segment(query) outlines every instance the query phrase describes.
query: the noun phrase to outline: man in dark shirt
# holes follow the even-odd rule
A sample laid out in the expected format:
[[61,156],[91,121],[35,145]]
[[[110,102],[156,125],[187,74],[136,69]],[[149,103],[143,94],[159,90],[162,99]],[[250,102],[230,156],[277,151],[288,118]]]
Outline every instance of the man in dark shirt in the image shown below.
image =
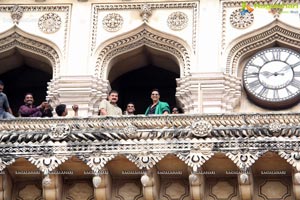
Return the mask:
[[25,96],[24,101],[25,105],[22,105],[19,109],[19,113],[20,117],[41,117],[43,114],[43,112],[48,103],[46,102],[42,102],[41,105],[40,105],[36,107],[33,105],[34,101],[33,95],[31,93],[27,93]]
[[9,105],[8,99],[5,93],[3,93],[4,85],[4,84],[0,79],[0,119],[11,119],[16,118],[12,115],[12,111]]

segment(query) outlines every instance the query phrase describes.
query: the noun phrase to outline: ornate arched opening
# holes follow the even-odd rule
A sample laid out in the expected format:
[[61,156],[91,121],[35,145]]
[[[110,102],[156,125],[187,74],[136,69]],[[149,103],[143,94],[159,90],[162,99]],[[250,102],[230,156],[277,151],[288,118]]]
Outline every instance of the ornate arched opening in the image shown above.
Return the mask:
[[[150,95],[151,89],[158,88],[161,94],[161,100],[168,102],[172,106],[176,105],[175,95],[176,89],[176,78],[179,78],[179,69],[176,63],[170,59],[162,52],[150,48],[146,46],[144,46],[134,50],[125,60],[121,59],[115,63],[108,76],[108,79],[111,84],[111,88],[118,90],[120,93],[119,106],[124,110],[128,102],[135,102],[136,114],[142,114],[145,112],[146,108],[151,102]],[[123,73],[117,69],[124,68]]]
[[241,72],[243,68],[243,63],[246,62],[249,57],[254,54],[258,51],[265,48],[272,47],[285,47],[289,48],[294,49],[298,51],[300,44],[300,38],[299,29],[288,25],[278,20],[275,20],[270,24],[252,32],[246,34],[238,38],[228,46],[228,50],[226,54],[225,52],[226,58],[226,73],[233,75],[240,76]]
[[5,92],[7,95],[14,114],[17,115],[18,107],[22,105],[25,93],[29,92],[33,93],[36,103],[39,103],[51,98],[51,96],[47,90],[48,84],[53,78],[57,77],[59,73],[60,61],[61,56],[59,54],[58,48],[50,42],[35,36],[33,36],[24,32],[17,27],[13,27],[13,28],[0,35],[0,78],[5,84]]
[[[165,101],[170,101],[171,106],[175,106],[176,78],[187,76],[190,72],[191,58],[190,59],[191,51],[183,40],[174,36],[167,35],[150,27],[146,24],[143,25],[132,31],[126,34],[110,40],[102,44],[96,52],[97,57],[95,73],[95,76],[99,78],[101,82],[106,83],[107,87],[103,84],[102,91],[105,94],[111,88],[120,90],[120,105],[123,108],[128,101],[143,102],[142,104],[138,103],[138,113],[143,113],[146,107],[151,102],[148,102],[150,89],[157,88],[161,90],[161,98]],[[95,99],[93,104],[97,105],[99,100]],[[164,96],[173,98],[163,99]]]

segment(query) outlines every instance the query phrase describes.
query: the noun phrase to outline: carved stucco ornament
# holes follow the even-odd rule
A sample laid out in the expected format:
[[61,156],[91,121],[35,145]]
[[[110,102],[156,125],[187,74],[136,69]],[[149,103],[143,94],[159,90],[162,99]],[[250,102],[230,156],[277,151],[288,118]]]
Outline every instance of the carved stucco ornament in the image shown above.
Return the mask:
[[226,156],[232,160],[241,170],[246,170],[250,168],[255,162],[258,158],[262,156],[266,151],[259,151],[247,152],[237,151],[234,151],[226,153]]
[[152,15],[152,10],[150,5],[146,3],[141,6],[140,14],[144,22],[148,22],[149,17]]
[[62,156],[57,155],[53,156],[48,156],[30,157],[28,160],[33,164],[40,170],[45,174],[47,174],[67,160],[69,158],[66,156]]
[[150,152],[143,151],[142,153],[138,154],[130,154],[126,156],[131,162],[135,163],[138,168],[141,169],[145,169],[143,168],[149,169],[151,168],[165,156],[165,154],[154,154]]
[[188,166],[192,167],[193,172],[195,172],[210,158],[214,155],[214,153],[210,151],[193,151],[189,152],[181,152],[177,154],[177,157],[181,160],[185,162]]
[[273,133],[278,133],[282,129],[284,125],[278,122],[272,122],[274,123],[270,123],[269,126],[269,130]]
[[4,157],[0,158],[0,173],[2,171],[8,166],[15,162],[15,159],[10,157]]
[[54,124],[53,126],[52,124],[50,129],[51,129],[49,133],[50,138],[53,140],[61,140],[65,138],[71,133],[71,129],[69,125],[65,124]]
[[245,12],[243,15],[242,12],[244,10],[240,9],[236,9],[238,10],[233,11],[231,15],[230,16],[230,22],[232,26],[238,29],[241,29],[246,28],[252,24],[254,20],[254,16],[252,12]]
[[199,137],[203,137],[210,136],[210,134],[212,130],[212,126],[209,122],[202,120],[198,121],[192,123],[190,132],[195,136]]
[[50,177],[48,174],[43,178],[42,183],[42,185],[45,187],[49,186],[51,183],[52,182]]
[[176,31],[181,30],[187,27],[188,21],[188,17],[185,13],[181,12],[177,11],[179,12],[174,12],[170,14],[168,18],[167,23],[170,29],[174,30]]
[[298,151],[279,151],[278,154],[294,167],[295,167],[298,172],[300,172],[300,152]]
[[104,17],[102,21],[103,27],[106,31],[112,32],[116,32],[116,31],[120,30],[123,24],[123,18],[120,14],[116,13],[112,13],[108,14]]
[[[116,155],[101,155],[97,153],[98,154],[96,154],[89,156],[80,156],[78,157],[82,160],[91,168],[95,175],[103,174],[102,172],[101,174],[101,169],[105,166],[108,161],[112,160],[115,156]],[[106,173],[105,171],[104,173]]]
[[39,28],[42,32],[47,33],[54,33],[58,31],[60,29],[62,21],[61,22],[61,17],[55,13],[48,13],[43,15],[39,18],[38,25]]
[[14,24],[18,24],[20,19],[22,18],[23,14],[23,9],[22,7],[18,5],[14,5],[11,10],[11,17],[13,21]]
[[123,133],[128,137],[132,139],[134,138],[137,132],[138,128],[135,126],[131,124],[128,125],[128,126],[123,129]]

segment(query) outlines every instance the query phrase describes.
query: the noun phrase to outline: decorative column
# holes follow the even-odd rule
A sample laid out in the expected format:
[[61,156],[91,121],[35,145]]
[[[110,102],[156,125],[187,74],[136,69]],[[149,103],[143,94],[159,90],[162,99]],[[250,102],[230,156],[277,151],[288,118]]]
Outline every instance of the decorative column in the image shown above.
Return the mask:
[[[108,80],[104,80],[91,76],[73,76],[62,76],[57,79],[53,79],[50,83],[49,82],[47,99],[52,99],[52,106],[56,107],[55,106],[61,103],[67,104],[67,107],[71,109],[71,105],[75,104],[79,105],[79,116],[86,116],[97,115],[98,111],[98,107],[101,100],[106,98],[108,91],[109,93],[110,87]],[[68,113],[73,113],[72,111]]]
[[11,199],[12,197],[12,181],[10,176],[8,172],[5,173],[0,175],[0,200],[4,200]]
[[252,199],[253,183],[253,177],[252,173],[248,173],[248,171],[246,171],[243,173],[238,175],[238,182],[239,186],[240,196],[242,200],[250,200]]
[[239,78],[226,74],[219,72],[213,73],[192,73],[191,75],[187,76],[177,79],[176,97],[186,113],[216,113],[233,112],[235,107],[239,104],[239,102],[241,95],[241,81]]
[[191,199],[196,200],[204,200],[205,182],[205,176],[202,174],[198,174],[194,172],[191,172],[191,174],[189,176],[190,191]]
[[52,174],[50,175],[46,175],[43,180],[42,182],[43,188],[43,198],[46,200],[53,200],[62,199],[62,176],[58,174]]
[[157,170],[154,166],[154,168],[148,170],[141,178],[141,182],[143,186],[143,194],[144,200],[157,200],[159,199],[159,195],[160,181],[158,173],[157,175]]
[[98,174],[96,174],[93,178],[94,194],[95,200],[110,200],[111,198],[111,194],[112,180],[111,176],[106,168],[102,169],[108,173]]
[[300,200],[300,174],[298,170],[296,171],[294,171],[292,177],[293,175],[293,190],[295,198],[295,200]]

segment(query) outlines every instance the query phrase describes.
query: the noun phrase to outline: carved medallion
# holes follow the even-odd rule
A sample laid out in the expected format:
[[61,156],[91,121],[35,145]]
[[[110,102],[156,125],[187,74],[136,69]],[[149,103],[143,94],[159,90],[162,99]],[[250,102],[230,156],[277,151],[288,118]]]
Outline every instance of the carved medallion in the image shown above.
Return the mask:
[[134,138],[137,132],[138,128],[135,126],[131,124],[130,125],[124,128],[123,130],[124,134],[130,138]]
[[115,13],[111,13],[107,15],[103,18],[102,25],[103,23],[103,28],[107,31],[111,32],[115,32],[121,29],[123,22],[123,17],[119,14]]
[[188,17],[185,13],[181,12],[174,12],[170,14],[167,21],[169,28],[176,31],[181,30],[185,28],[186,28],[186,27],[188,23]]
[[274,123],[270,123],[269,126],[269,130],[274,133],[275,132],[279,132],[283,127],[283,125],[281,123],[277,122],[272,122]]
[[212,130],[212,126],[209,122],[202,120],[194,122],[193,123],[191,126],[191,128],[190,132],[194,135],[198,137],[203,137],[210,136],[210,134]]
[[230,17],[230,23],[231,23],[233,27],[240,29],[246,28],[252,24],[254,20],[254,16],[252,12],[246,12],[242,13],[242,9],[238,9],[234,11],[233,11]]
[[54,33],[58,31],[60,29],[62,21],[61,20],[60,16],[54,13],[48,13],[46,14],[45,14],[39,18],[38,25],[40,30],[45,33]]
[[51,131],[49,133],[50,138],[54,140],[61,140],[65,138],[71,133],[71,129],[70,129],[69,125],[65,124],[55,124],[51,126]]

